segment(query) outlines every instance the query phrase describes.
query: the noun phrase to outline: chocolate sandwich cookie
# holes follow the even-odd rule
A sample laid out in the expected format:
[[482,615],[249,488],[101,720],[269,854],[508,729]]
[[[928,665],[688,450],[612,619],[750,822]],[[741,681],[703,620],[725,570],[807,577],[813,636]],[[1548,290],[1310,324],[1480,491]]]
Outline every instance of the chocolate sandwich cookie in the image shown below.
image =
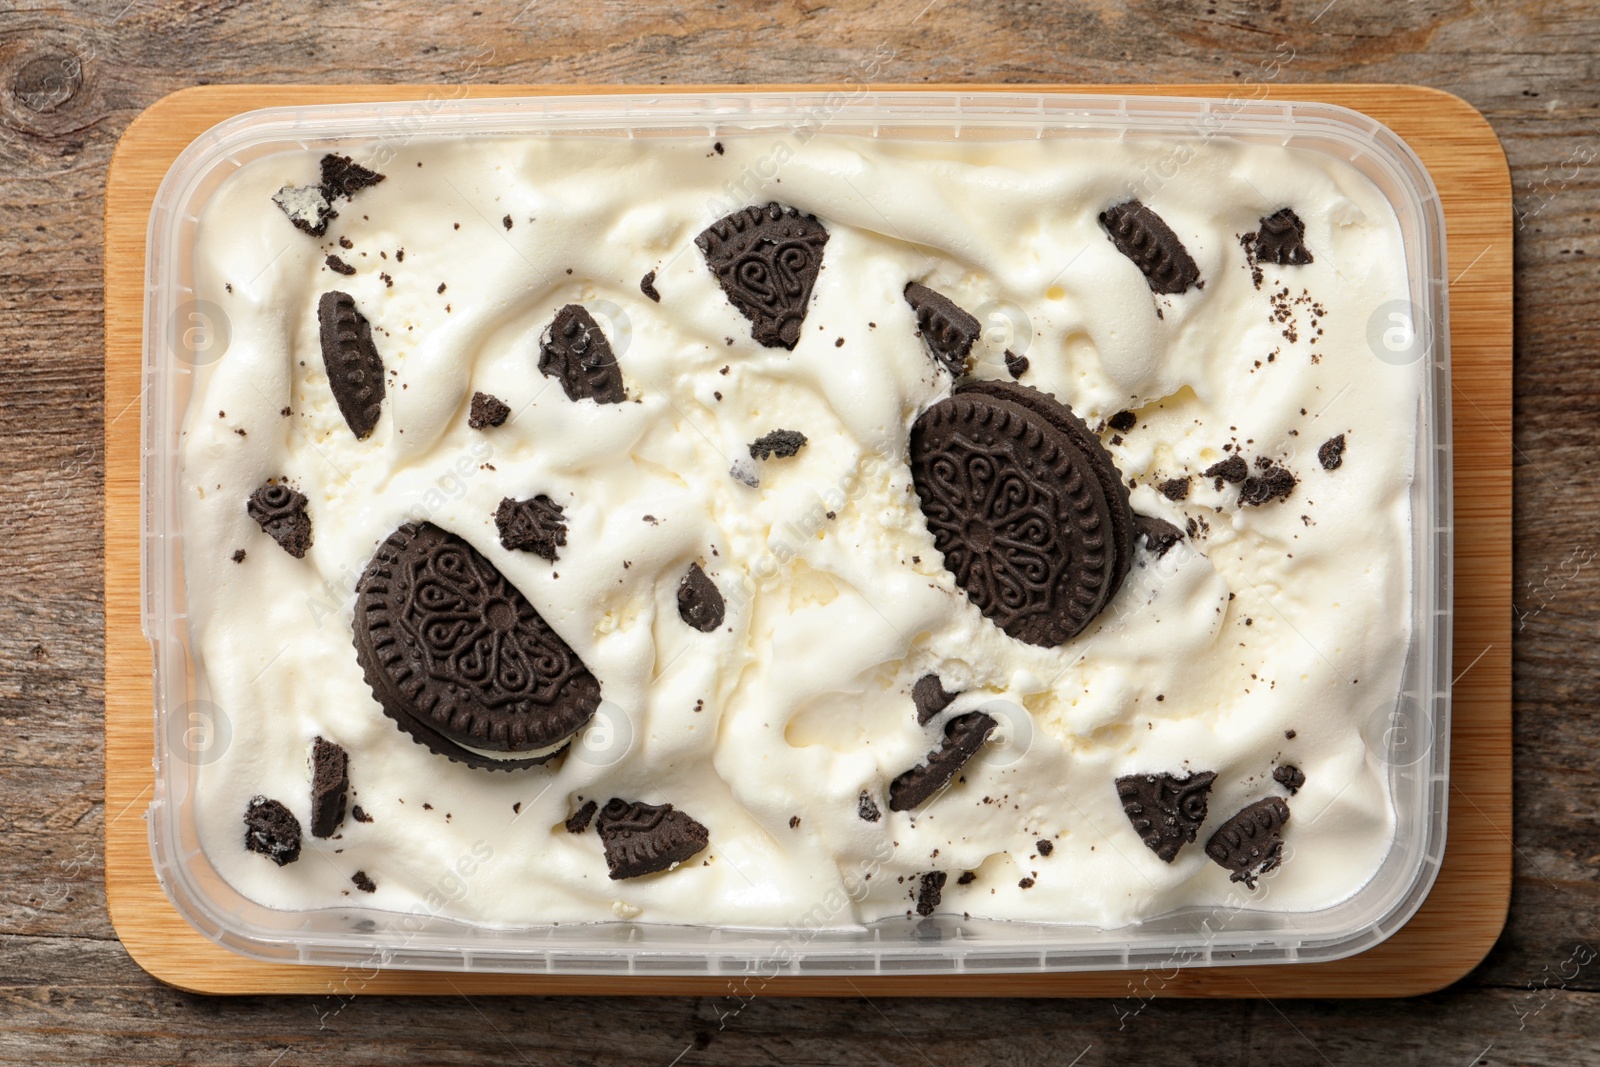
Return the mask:
[[332,836],[345,817],[347,791],[349,786],[347,753],[342,747],[319,736],[314,739],[311,755],[312,770],[310,830],[315,837],[324,838]]
[[1313,262],[1313,255],[1304,243],[1305,224],[1292,209],[1286,207],[1260,219],[1258,232],[1254,235],[1252,254],[1255,262],[1267,262],[1282,266],[1306,265]]
[[924,763],[896,777],[890,784],[889,806],[892,811],[906,811],[914,809],[929,800],[952,779],[978,751],[999,723],[983,711],[974,711],[952,718],[946,725],[940,747],[928,753]]
[[1126,815],[1143,842],[1164,862],[1171,863],[1183,845],[1194,841],[1207,815],[1209,793],[1217,775],[1208,770],[1179,777],[1172,774],[1139,774],[1120,777],[1116,780],[1116,788]]
[[1072,413],[1049,397],[1013,383],[985,382],[964,388],[925,411],[911,428],[910,469],[932,535],[958,585],[981,612],[1013,638],[1047,648],[1076,636],[1102,610],[1124,575],[1131,559],[1133,523],[1126,496],[1108,456]]
[[[246,507],[248,515],[274,540],[294,558],[303,558],[312,544],[312,523],[306,511],[307,499],[305,495],[280,482],[261,485],[249,497]],[[234,555],[236,563],[244,558],[242,550]]]
[[729,300],[751,323],[752,337],[764,347],[795,348],[812,292],[821,268],[824,247],[830,234],[818,219],[773,202],[763,207],[751,206],[717,220],[694,239]]
[[365,439],[377,424],[385,394],[384,367],[373,340],[369,322],[355,306],[354,298],[346,293],[331,290],[321,296],[318,306],[320,347],[330,389],[347,424],[358,439]]
[[591,399],[598,403],[619,403],[626,399],[620,369],[610,342],[589,312],[580,304],[568,304],[559,310],[541,338],[538,368],[544,376],[557,378],[569,400]]
[[1109,208],[1098,217],[1117,250],[1132,261],[1143,273],[1152,292],[1159,294],[1181,294],[1199,280],[1199,268],[1175,233],[1157,213],[1137,200],[1130,200]]
[[511,583],[466,541],[433,525],[402,525],[378,548],[358,582],[354,624],[356,654],[366,680],[383,711],[416,741],[438,754],[479,769],[523,769],[549,760],[594,714],[601,700],[600,684],[581,660]]
[[617,881],[666,870],[693,857],[709,845],[709,836],[706,827],[685,813],[674,809],[673,804],[655,805],[612,798],[598,813],[595,826],[602,840],[610,878]]
[[955,377],[965,373],[971,349],[981,331],[979,321],[947,297],[917,282],[909,282],[902,293],[914,311],[919,333],[931,353]]
[[1244,882],[1247,888],[1254,890],[1257,878],[1281,865],[1283,845],[1282,830],[1291,815],[1288,805],[1281,797],[1266,797],[1246,807],[1227,820],[1208,841],[1204,850],[1215,862],[1231,871],[1231,881]]
[[1136,531],[1127,487],[1113,459],[1097,435],[1065,405],[1050,394],[1028,386],[996,380],[973,382],[961,387],[956,392],[986,394],[1014,402],[1049,420],[1056,429],[1069,436],[1081,452],[1089,459],[1111,513],[1116,562],[1108,598],[1117,591],[1131,566]]

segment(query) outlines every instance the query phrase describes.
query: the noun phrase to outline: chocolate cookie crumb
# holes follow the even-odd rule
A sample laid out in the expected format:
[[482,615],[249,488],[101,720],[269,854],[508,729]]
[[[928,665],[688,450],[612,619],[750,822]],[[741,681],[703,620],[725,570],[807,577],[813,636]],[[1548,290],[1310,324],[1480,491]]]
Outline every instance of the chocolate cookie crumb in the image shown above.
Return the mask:
[[367,893],[375,893],[377,888],[376,883],[363,871],[359,870],[351,877],[351,882],[360,890]]
[[881,811],[872,796],[866,791],[861,791],[858,801],[858,815],[862,820],[870,822],[878,822],[881,817]]
[[582,805],[566,820],[564,825],[567,832],[574,834],[583,833],[589,826],[598,809],[597,801],[589,800]]
[[1186,476],[1166,480],[1160,484],[1159,488],[1163,495],[1174,502],[1178,502],[1187,498],[1190,490],[1190,479]]
[[373,817],[366,813],[360,805],[354,805],[351,810],[351,818],[360,823],[366,824],[374,822]]
[[346,263],[337,255],[329,254],[325,260],[325,266],[334,271],[343,275],[354,275],[356,272],[356,268]]
[[801,821],[800,816],[796,815],[790,817],[789,826],[792,829],[797,829],[800,825]]
[[1023,889],[1031,889],[1035,884],[1035,879],[1031,877],[1024,877],[1018,881],[1019,887]]
[[957,880],[957,885],[968,885],[975,881],[977,877],[976,872],[968,870],[961,873]]
[[1008,372],[1014,380],[1019,379],[1026,373],[1030,365],[1030,361],[1024,356],[1017,355],[1008,349],[1004,353],[1004,361]]
[[807,437],[799,431],[780,429],[768,433],[759,438],[748,446],[751,457],[756,460],[766,460],[770,457],[775,458],[787,458],[792,457],[807,444]]
[[654,284],[657,272],[653,270],[646,273],[641,280],[640,285],[641,292],[651,300],[658,303],[661,301],[661,297]]
[[513,227],[513,219],[511,215],[507,214],[502,218],[502,223],[505,230],[510,231]]
[[1184,531],[1162,519],[1135,514],[1134,523],[1136,535],[1143,538],[1145,545],[1160,558],[1176,544],[1185,539]]
[[1323,469],[1331,471],[1339,468],[1342,464],[1345,447],[1345,436],[1341,433],[1323,443],[1318,450],[1318,459]]
[[1289,791],[1291,795],[1296,795],[1306,780],[1304,773],[1296,766],[1292,764],[1281,764],[1273,770],[1273,779]]
[[325,838],[331,837],[345,816],[346,795],[349,785],[347,752],[340,746],[317,735],[313,742],[311,760],[312,768],[310,828],[314,837]]
[[945,691],[937,674],[930,673],[920,678],[913,686],[912,695],[919,725],[924,725],[955,700],[956,695]]
[[231,557],[232,561],[237,564],[243,562],[246,557],[246,550],[241,548],[236,550]]
[[932,871],[922,875],[918,892],[916,906],[917,914],[925,917],[931,915],[940,905],[942,898],[942,891],[947,881],[947,873],[940,871]]
[[698,563],[694,563],[680,582],[677,595],[678,611],[683,621],[700,632],[712,632],[722,625],[725,617],[725,600],[720,591]]
[[1108,425],[1113,429],[1119,432],[1125,433],[1134,429],[1137,423],[1137,416],[1131,410],[1123,410],[1112,415],[1108,421]]
[[1246,478],[1241,489],[1239,500],[1244,506],[1260,506],[1275,500],[1281,500],[1289,497],[1297,484],[1297,479],[1289,470],[1261,456],[1257,461],[1260,473]]
[[511,412],[509,406],[493,395],[479,391],[474,393],[470,405],[468,424],[470,428],[477,430],[500,426],[505,423]]
[[1050,839],[1041,839],[1036,842],[1036,848],[1039,854],[1044,857],[1048,857],[1053,854],[1054,844]]

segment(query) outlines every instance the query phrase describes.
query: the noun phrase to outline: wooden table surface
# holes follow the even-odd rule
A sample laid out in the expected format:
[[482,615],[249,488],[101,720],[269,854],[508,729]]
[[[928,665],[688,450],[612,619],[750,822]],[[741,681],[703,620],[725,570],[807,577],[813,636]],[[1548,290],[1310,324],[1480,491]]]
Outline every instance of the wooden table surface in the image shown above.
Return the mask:
[[[1016,1063],[1575,1064],[1600,1061],[1600,825],[1596,812],[1600,649],[1583,623],[1594,588],[1600,506],[1574,490],[1600,481],[1584,464],[1600,428],[1581,398],[1600,389],[1595,334],[1586,310],[1600,143],[1600,10],[1584,0],[1555,3],[1323,0],[1028,4],[987,0],[727,5],[601,1],[572,9],[549,0],[464,6],[123,0],[59,7],[23,0],[0,11],[0,458],[0,904],[0,1062],[299,1063],[991,1064]],[[106,410],[102,392],[101,218],[105,170],[118,135],[142,109],[170,91],[199,82],[848,82],[886,48],[894,53],[878,76],[898,82],[1407,81],[1454,91],[1486,113],[1511,160],[1517,211],[1515,470],[1515,881],[1509,926],[1487,961],[1452,989],[1413,1001],[1194,1002],[1157,1000],[1034,1001],[451,998],[205,998],[177,992],[148,978],[118,944],[105,910],[101,846],[106,822],[102,775],[101,426],[133,412]]]

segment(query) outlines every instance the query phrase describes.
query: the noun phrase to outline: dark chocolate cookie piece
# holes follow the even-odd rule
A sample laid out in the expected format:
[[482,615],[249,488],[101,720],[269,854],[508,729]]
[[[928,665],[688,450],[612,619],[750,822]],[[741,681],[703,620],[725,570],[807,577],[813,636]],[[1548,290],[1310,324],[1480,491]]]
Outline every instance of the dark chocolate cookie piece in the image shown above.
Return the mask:
[[1120,777],[1116,781],[1116,788],[1126,814],[1142,841],[1164,862],[1171,863],[1184,843],[1193,842],[1207,815],[1208,799],[1216,774],[1208,771],[1190,774],[1181,778],[1171,774],[1139,774]]
[[706,827],[685,813],[677,810],[671,804],[655,805],[612,798],[599,812],[595,825],[603,843],[610,879],[617,880],[637,877],[665,870],[694,856],[709,845],[709,836]]
[[[1065,422],[1077,420],[1048,397],[1012,383],[986,382],[961,390],[925,411],[911,429],[910,467],[923,512],[945,564],[975,606],[1013,638],[1045,647],[1057,646],[1081,631],[1107,603],[1131,560],[1132,519],[1123,489],[1109,505],[1104,492],[1117,477],[1108,457],[1079,422],[1074,433],[1065,431]],[[1011,399],[1012,390],[1023,393],[1026,406]],[[1047,405],[1060,409],[1061,415],[1046,417]]]
[[1004,362],[1008,372],[1013,379],[1019,379],[1029,370],[1030,362],[1027,357],[1015,354],[1009,349],[1004,351]]
[[922,874],[916,900],[916,911],[918,915],[926,917],[934,913],[942,901],[942,892],[947,880],[947,873],[942,871],[933,871]]
[[1190,479],[1186,477],[1176,477],[1162,482],[1158,487],[1161,493],[1169,499],[1175,502],[1181,502],[1187,498],[1191,487]]
[[642,294],[654,302],[660,303],[661,299],[660,293],[655,287],[656,271],[652,270],[646,273],[641,280],[640,287]]
[[297,860],[300,856],[302,839],[301,828],[297,819],[281,802],[258,795],[252,799],[244,816],[245,831],[244,842],[246,849],[266,856],[281,867]]
[[678,611],[683,621],[700,632],[712,632],[721,625],[725,617],[725,600],[716,585],[705,573],[699,564],[695,562],[681,580],[677,594]]
[[610,342],[588,311],[580,304],[569,304],[560,309],[541,338],[538,368],[544,376],[558,378],[569,400],[591,399],[598,403],[619,403],[626,399],[620,369]]
[[1241,487],[1239,502],[1246,506],[1260,506],[1276,500],[1286,499],[1297,485],[1297,478],[1286,468],[1278,465],[1266,457],[1258,457],[1256,461],[1258,472],[1246,478]]
[[1320,446],[1317,454],[1320,465],[1326,470],[1334,470],[1342,466],[1344,452],[1346,447],[1345,435],[1341,433],[1327,440]]
[[751,322],[752,337],[762,346],[793,349],[798,341],[810,298],[822,264],[824,247],[830,235],[816,218],[773,202],[763,207],[751,206],[719,219],[694,239],[732,305]]
[[1257,878],[1281,865],[1283,844],[1282,831],[1290,816],[1290,809],[1282,797],[1268,797],[1249,805],[1227,820],[1208,840],[1204,851],[1218,864],[1232,871],[1231,881],[1244,882],[1247,888],[1254,890]]
[[1000,397],[1027,408],[1047,420],[1059,431],[1067,435],[1090,461],[1111,514],[1115,563],[1107,601],[1120,586],[1131,566],[1135,533],[1128,489],[1115,462],[1097,435],[1065,405],[1050,394],[1029,386],[998,381],[980,381],[961,386],[958,392],[983,394]]
[[896,777],[891,783],[889,793],[889,808],[894,811],[907,811],[916,808],[931,798],[951,780],[981,747],[998,724],[994,718],[981,711],[973,711],[953,718],[947,723],[940,747],[928,753],[924,763]]
[[479,391],[474,393],[470,403],[468,424],[471,429],[480,430],[503,425],[511,413],[508,405],[493,395]]
[[1125,433],[1131,431],[1137,424],[1137,417],[1131,410],[1122,410],[1112,415],[1108,421],[1108,425],[1114,430]]
[[877,823],[882,816],[879,806],[869,792],[863,790],[860,794],[858,800],[858,816],[864,821]]
[[247,514],[293,558],[303,558],[312,544],[312,524],[306,511],[307,497],[282,482],[263,484],[253,492],[247,502]]
[[340,197],[348,199],[361,190],[378,184],[385,180],[386,176],[362,166],[349,157],[328,153],[321,159],[321,189],[325,197],[330,201]]
[[1286,207],[1259,220],[1259,228],[1253,243],[1253,259],[1258,262],[1268,262],[1282,266],[1293,265],[1305,265],[1313,262],[1312,252],[1304,245],[1305,224],[1292,209]]
[[1185,539],[1184,531],[1162,519],[1137,514],[1134,519],[1136,532],[1147,548],[1154,552],[1158,558],[1162,557],[1176,544]]
[[358,870],[352,875],[351,880],[352,884],[358,889],[366,893],[375,893],[377,889],[376,883],[362,870]]
[[1289,791],[1290,795],[1296,795],[1306,782],[1306,778],[1303,772],[1296,766],[1292,764],[1282,764],[1274,768],[1272,777],[1275,781]]
[[1221,482],[1236,484],[1245,480],[1249,474],[1249,467],[1243,457],[1235,454],[1211,466],[1204,471],[1204,476],[1218,480],[1217,489]]
[[1199,280],[1199,269],[1178,237],[1158,214],[1137,200],[1130,200],[1107,209],[1098,218],[1116,248],[1136,265],[1145,276],[1152,292],[1159,294],[1181,294]]
[[564,825],[568,833],[578,834],[586,831],[598,809],[598,803],[592,799],[587,801],[576,810],[566,821]]
[[948,693],[943,688],[937,674],[929,673],[920,678],[913,686],[912,695],[917,714],[917,723],[924,725],[941,712],[955,700],[957,694]]
[[913,309],[919,333],[932,354],[954,376],[960,377],[965,372],[971,349],[981,331],[981,325],[977,319],[945,296],[917,282],[909,282],[904,289],[904,297]]
[[567,530],[563,507],[541,493],[530,499],[521,501],[508,497],[502,499],[497,509],[495,520],[502,546],[508,550],[528,551],[553,562],[558,559],[558,549],[566,544]]
[[317,735],[313,743],[311,756],[312,768],[310,828],[313,835],[320,838],[327,838],[333,835],[345,816],[347,791],[349,786],[347,752],[340,746]]
[[[465,540],[427,523],[403,525],[378,548],[358,582],[354,624],[357,656],[367,682],[384,713],[417,741],[436,753],[479,769],[523,769],[553,758],[556,749],[590,720],[601,700],[600,684],[582,661],[510,582]],[[535,753],[527,759],[497,759],[482,752]]]
[[314,237],[321,237],[325,235],[328,223],[339,215],[318,185],[295,186],[286,184],[270,198],[284,213],[296,228]]
[[369,322],[355,306],[354,298],[346,293],[331,290],[321,296],[318,307],[321,351],[330,389],[347,424],[358,439],[366,439],[378,422],[385,393],[384,366],[374,343]]
[[795,456],[809,441],[804,434],[798,431],[779,429],[767,433],[749,445],[749,452],[753,460],[764,460],[771,458],[789,458]]
[[336,255],[330,254],[325,259],[325,266],[334,271],[342,275],[351,276],[357,273],[356,268],[350,265]]

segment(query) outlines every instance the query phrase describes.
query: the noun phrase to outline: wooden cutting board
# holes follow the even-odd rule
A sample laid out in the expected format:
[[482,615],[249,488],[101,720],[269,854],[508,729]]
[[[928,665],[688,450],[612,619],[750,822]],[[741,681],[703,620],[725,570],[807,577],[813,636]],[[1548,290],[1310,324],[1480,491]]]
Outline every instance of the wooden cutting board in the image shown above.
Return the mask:
[[[1151,996],[1394,996],[1432,991],[1466,974],[1489,950],[1505,923],[1511,875],[1511,703],[1510,699],[1512,210],[1508,163],[1490,126],[1472,106],[1444,92],[1404,85],[1251,85],[1250,96],[1344,104],[1382,121],[1407,141],[1431,171],[1443,203],[1448,230],[1456,498],[1454,688],[1448,845],[1438,881],[1418,914],[1389,940],[1357,956],[1331,963],[1098,973],[871,977],[780,977],[762,985],[763,995],[1127,996],[1130,1012]],[[384,971],[258,963],[233,954],[194,931],[168,902],[152,868],[144,816],[154,790],[151,652],[140,631],[139,598],[141,336],[146,227],[156,188],[180,151],[214,123],[260,107],[414,99],[441,95],[481,97],[581,93],[707,91],[739,87],[455,86],[236,86],[195,87],[166,97],[139,116],[123,135],[108,173],[105,220],[105,425],[106,889],[111,919],[127,951],[153,976],[186,990],[217,993],[409,994],[579,993],[728,995],[734,988],[728,977],[534,976]],[[1222,97],[1242,92],[1239,86],[915,86],[875,86],[875,90],[996,90]],[[762,86],[798,91],[818,86]]]

